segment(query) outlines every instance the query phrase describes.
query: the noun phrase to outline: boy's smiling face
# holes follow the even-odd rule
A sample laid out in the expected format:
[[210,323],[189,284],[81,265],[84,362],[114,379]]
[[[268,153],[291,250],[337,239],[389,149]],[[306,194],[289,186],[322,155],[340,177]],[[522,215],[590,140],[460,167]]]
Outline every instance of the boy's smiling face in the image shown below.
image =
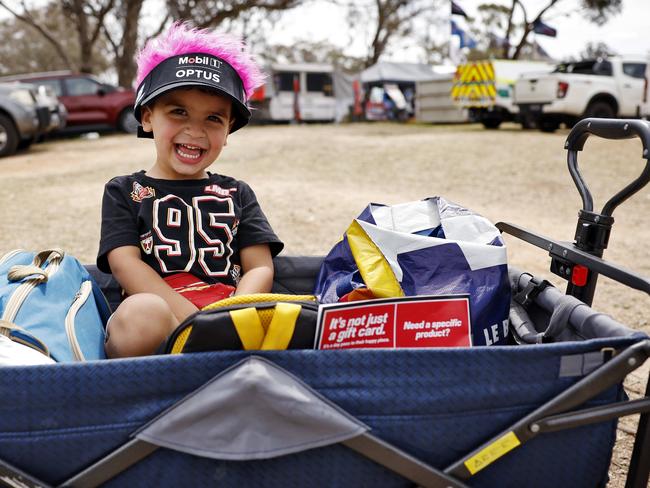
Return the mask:
[[145,131],[153,131],[157,156],[155,164],[147,173],[151,177],[176,180],[189,179],[201,179],[207,177],[206,169],[217,159],[226,142],[232,124],[231,111],[232,102],[226,97],[194,88],[172,90],[160,96],[153,104],[142,109],[142,125]]

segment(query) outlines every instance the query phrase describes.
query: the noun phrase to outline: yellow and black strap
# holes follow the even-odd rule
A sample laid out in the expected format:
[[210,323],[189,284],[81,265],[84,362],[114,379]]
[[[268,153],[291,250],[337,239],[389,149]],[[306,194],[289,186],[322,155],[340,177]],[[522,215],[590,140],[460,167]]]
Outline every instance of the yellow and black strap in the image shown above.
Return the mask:
[[172,354],[213,350],[271,350],[313,347],[318,307],[314,296],[307,295],[256,294],[235,296],[208,306],[180,325],[167,342],[166,351]]

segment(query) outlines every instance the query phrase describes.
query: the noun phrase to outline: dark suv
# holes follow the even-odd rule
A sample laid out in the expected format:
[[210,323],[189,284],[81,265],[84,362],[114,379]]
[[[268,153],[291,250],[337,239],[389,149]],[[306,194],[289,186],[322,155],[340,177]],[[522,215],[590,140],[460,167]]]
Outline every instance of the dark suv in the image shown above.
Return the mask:
[[41,127],[49,123],[49,111],[47,107],[39,107],[37,103],[36,92],[33,86],[19,83],[0,83],[0,157],[12,155],[21,147],[27,147],[40,135]]
[[130,133],[136,133],[137,123],[133,115],[133,107],[136,93],[131,89],[117,87],[101,82],[91,75],[66,71],[36,73],[3,77],[1,81],[15,80],[37,85],[43,85],[51,87],[65,106],[68,112],[67,126],[72,128],[85,129],[101,129],[110,128],[117,129]]

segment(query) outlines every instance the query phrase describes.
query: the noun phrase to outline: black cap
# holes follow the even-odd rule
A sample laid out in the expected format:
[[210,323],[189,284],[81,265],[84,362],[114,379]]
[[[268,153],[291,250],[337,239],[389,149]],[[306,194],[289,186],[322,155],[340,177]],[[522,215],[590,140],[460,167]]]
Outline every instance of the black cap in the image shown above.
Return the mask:
[[[232,100],[232,114],[234,122],[230,131],[231,133],[246,125],[250,119],[251,113],[246,104],[246,96],[242,81],[237,72],[225,61],[211,54],[199,53],[188,53],[168,58],[157,65],[144,79],[138,87],[134,108],[134,116],[141,123],[141,109],[161,95],[173,89],[184,87],[198,87],[213,90],[228,97]],[[153,138],[153,133],[145,131],[140,125],[138,131],[138,137]]]

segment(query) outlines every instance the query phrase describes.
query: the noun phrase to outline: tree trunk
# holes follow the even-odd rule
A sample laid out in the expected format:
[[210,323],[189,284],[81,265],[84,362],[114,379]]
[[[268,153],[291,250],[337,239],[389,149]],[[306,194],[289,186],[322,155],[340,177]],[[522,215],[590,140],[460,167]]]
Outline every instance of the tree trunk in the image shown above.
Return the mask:
[[83,9],[84,5],[83,0],[74,0],[68,5],[76,19],[76,28],[79,42],[80,56],[79,71],[86,73],[92,73],[92,45],[90,42],[88,31],[88,19]]
[[514,10],[517,4],[517,0],[512,0],[512,4],[509,15],[507,28],[504,40],[503,51],[503,59],[510,59],[510,38],[512,30],[513,24],[513,20]]
[[122,48],[120,53],[116,60],[116,64],[118,76],[118,86],[131,87],[136,74],[135,56],[137,48],[138,28],[141,8],[144,0],[127,0],[126,5],[123,26]]

